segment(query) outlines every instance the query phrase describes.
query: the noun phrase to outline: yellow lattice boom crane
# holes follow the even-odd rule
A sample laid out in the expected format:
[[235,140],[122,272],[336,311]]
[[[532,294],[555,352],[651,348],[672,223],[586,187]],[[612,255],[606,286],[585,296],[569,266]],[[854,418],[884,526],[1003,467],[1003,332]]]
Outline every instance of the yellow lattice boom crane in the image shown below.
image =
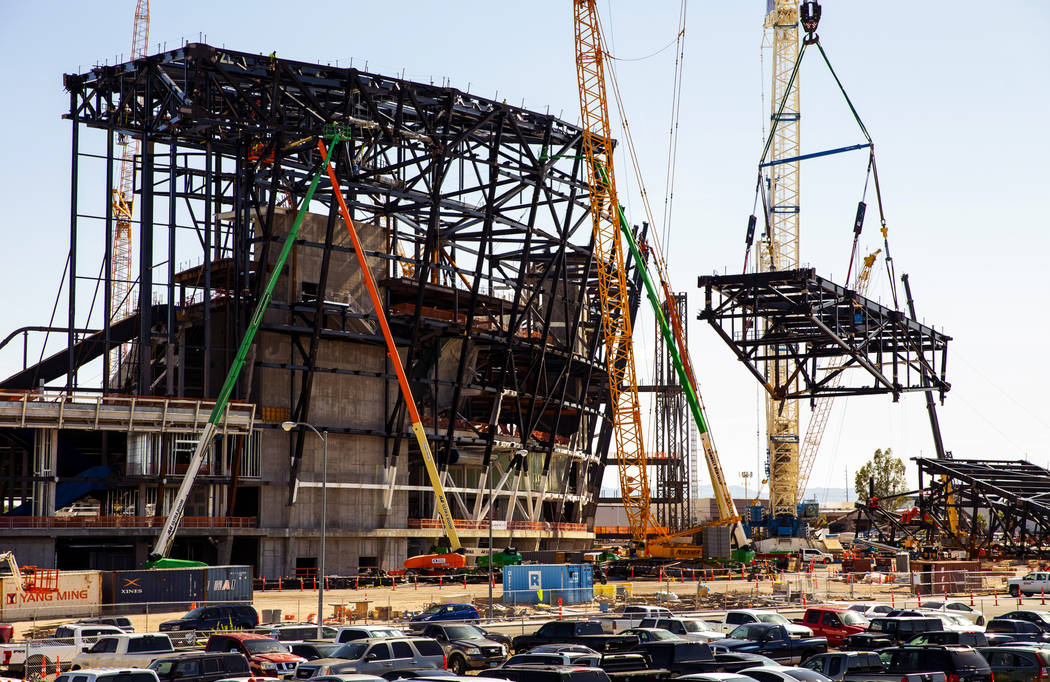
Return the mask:
[[[797,0],[776,0],[765,20],[765,28],[772,31],[772,121],[775,129],[770,149],[771,162],[800,156],[799,124],[800,104],[798,80],[791,77],[799,54],[798,30],[799,14]],[[766,181],[768,228],[761,248],[757,249],[758,269],[762,272],[789,270],[799,267],[799,164],[798,160],[772,165]],[[766,410],[770,511],[772,516],[796,515],[799,483],[799,417],[797,401],[780,400],[766,394]],[[789,359],[777,359],[781,351],[786,356],[789,349],[783,348],[772,353],[773,357],[767,361],[766,373],[772,385],[783,385],[791,372]]]
[[649,501],[650,495],[634,354],[625,265],[625,254],[620,231],[613,159],[613,140],[611,134],[604,65],[604,48],[595,0],[574,0],[576,61],[585,160],[591,192],[590,200],[593,234],[593,252],[598,281],[609,388],[622,501],[634,543],[644,544],[649,527]]
[[[132,294],[132,242],[134,175],[135,170],[134,163],[140,147],[139,140],[121,132],[117,143],[122,147],[118,186],[113,189],[112,207],[115,224],[112,235],[110,263],[111,281],[109,295],[111,324],[131,316],[133,311]],[[134,18],[131,57],[130,62],[145,56],[149,38],[150,11],[149,0],[137,0]],[[122,350],[118,347],[113,353],[112,373],[116,375],[119,371]],[[120,119],[130,118],[133,102],[125,101],[119,114]]]

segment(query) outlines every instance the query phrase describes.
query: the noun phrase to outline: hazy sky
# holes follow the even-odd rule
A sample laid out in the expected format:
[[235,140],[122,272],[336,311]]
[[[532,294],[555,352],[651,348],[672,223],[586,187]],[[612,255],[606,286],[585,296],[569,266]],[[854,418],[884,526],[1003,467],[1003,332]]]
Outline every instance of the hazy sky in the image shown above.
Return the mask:
[[[1050,383],[1044,352],[1050,330],[1046,309],[1049,244],[1045,169],[1050,150],[1046,129],[1050,106],[1050,4],[1040,0],[887,3],[825,0],[821,41],[875,141],[896,271],[910,273],[920,316],[952,336],[948,377],[954,386],[940,412],[946,446],[958,457],[1028,458],[1041,465],[1049,464],[1050,416],[1040,395]],[[379,72],[441,82],[578,121],[571,2],[214,2],[153,0],[150,52],[191,40],[291,58],[361,66]],[[68,248],[70,125],[59,117],[69,108],[61,77],[130,52],[133,0],[84,3],[4,1],[0,34],[4,104],[0,109],[7,234],[0,280],[8,293],[0,299],[0,332],[48,322]],[[765,1],[694,2],[688,8],[684,89],[669,261],[675,287],[689,292],[692,318],[701,304],[696,275],[739,270],[770,92],[759,57]],[[839,487],[880,446],[907,458],[934,452],[922,397],[916,393],[895,404],[886,395],[838,401],[810,485]],[[756,383],[706,324],[693,320],[689,330],[692,353],[729,483],[740,484],[739,471],[757,470],[766,448],[759,432],[760,397]],[[848,263],[853,214],[865,180],[863,151],[802,164],[801,260],[841,283]],[[617,63],[620,82],[657,218],[662,215],[674,51],[666,50],[651,58]],[[803,152],[860,143],[863,139],[814,51],[801,69]],[[674,38],[679,3],[601,0],[600,7],[615,55],[628,59],[651,55]],[[642,220],[636,182],[621,158],[617,178],[632,221]],[[647,315],[638,326],[637,357],[645,375],[650,371],[654,331]],[[879,247],[877,220],[870,201],[863,252]],[[886,275],[880,262],[870,294],[889,302]],[[20,364],[20,348],[0,350],[0,370]],[[103,134],[85,130],[84,138],[100,145]]]

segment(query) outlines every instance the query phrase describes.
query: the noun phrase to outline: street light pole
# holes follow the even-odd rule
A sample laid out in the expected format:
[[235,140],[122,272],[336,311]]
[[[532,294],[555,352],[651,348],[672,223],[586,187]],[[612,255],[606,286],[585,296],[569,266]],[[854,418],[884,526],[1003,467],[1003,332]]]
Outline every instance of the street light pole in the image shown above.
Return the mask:
[[322,466],[321,519],[319,563],[317,571],[318,589],[317,622],[316,636],[318,640],[323,639],[324,588],[326,553],[327,490],[327,467],[328,461],[327,438],[328,433],[326,429],[322,432],[310,424],[303,422],[286,421],[281,424],[282,429],[287,432],[296,427],[300,426],[308,428],[321,438],[323,449]]

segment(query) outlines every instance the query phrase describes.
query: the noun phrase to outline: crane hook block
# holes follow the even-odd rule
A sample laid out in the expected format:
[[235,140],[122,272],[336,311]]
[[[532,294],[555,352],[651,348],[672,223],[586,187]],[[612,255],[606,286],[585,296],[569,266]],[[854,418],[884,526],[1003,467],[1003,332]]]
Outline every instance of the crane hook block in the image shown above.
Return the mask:
[[866,203],[862,201],[858,203],[858,205],[855,219],[854,230],[855,236],[859,236],[862,230],[866,209]]
[[803,42],[807,45],[815,43],[819,41],[819,37],[815,33],[817,29],[821,15],[821,5],[815,0],[806,0],[801,4],[800,11],[800,18],[802,26],[807,34],[804,38]]
[[746,244],[749,248],[753,243],[757,220],[756,216],[752,214],[749,218],[748,223],[746,237]]

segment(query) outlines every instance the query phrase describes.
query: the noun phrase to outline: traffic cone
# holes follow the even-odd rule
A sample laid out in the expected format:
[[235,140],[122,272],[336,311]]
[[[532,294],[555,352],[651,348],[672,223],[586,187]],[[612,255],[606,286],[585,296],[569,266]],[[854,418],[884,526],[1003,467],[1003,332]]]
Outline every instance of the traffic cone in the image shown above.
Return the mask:
[[413,576],[414,584],[414,589],[417,590],[418,590],[418,578],[417,576]]
[[970,591],[970,606],[973,607],[974,605],[974,596],[972,588]]
[[439,588],[440,590],[443,586],[443,576],[439,575]]
[[995,591],[993,591],[993,595],[994,603],[995,606],[998,606],[997,592]]
[[353,589],[358,590],[359,588],[359,576],[358,576],[356,577],[355,578],[355,588]]
[[895,604],[894,593],[891,591],[890,595],[891,599],[891,608],[895,609]]
[[463,586],[465,590],[467,586],[467,578],[465,573],[463,576]]

